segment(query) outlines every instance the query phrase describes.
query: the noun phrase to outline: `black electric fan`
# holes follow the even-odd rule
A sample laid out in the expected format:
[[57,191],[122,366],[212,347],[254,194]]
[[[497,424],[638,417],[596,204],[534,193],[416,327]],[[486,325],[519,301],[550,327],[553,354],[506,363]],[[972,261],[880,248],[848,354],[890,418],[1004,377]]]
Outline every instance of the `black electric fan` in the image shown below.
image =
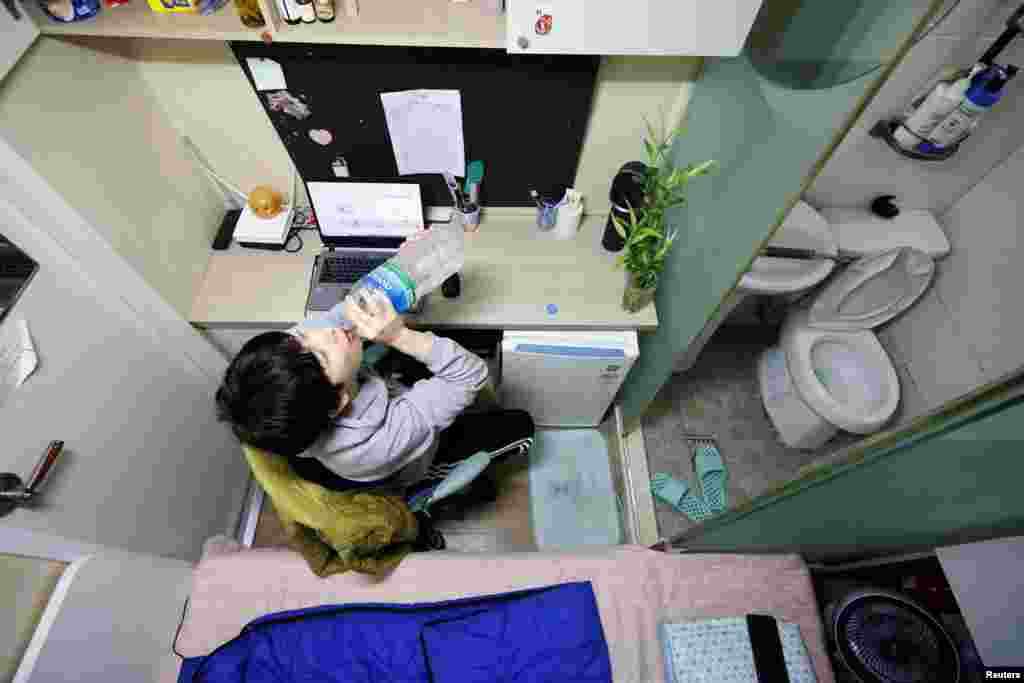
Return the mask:
[[863,683],[960,683],[960,665],[956,647],[940,623],[923,607],[901,594],[879,589],[866,589],[847,594],[838,604],[829,607],[829,628],[840,658],[845,666]]

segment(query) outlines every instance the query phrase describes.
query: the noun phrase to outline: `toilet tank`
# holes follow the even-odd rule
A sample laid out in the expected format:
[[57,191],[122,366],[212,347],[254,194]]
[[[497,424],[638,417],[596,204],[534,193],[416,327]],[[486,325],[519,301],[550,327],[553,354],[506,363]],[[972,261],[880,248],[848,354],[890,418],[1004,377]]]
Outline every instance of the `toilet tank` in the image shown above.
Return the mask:
[[831,228],[841,255],[859,256],[877,253],[897,247],[912,247],[928,254],[934,259],[941,259],[951,251],[949,241],[932,213],[926,210],[904,210],[896,217],[889,219],[878,217],[866,209],[850,208],[824,208],[819,211]]

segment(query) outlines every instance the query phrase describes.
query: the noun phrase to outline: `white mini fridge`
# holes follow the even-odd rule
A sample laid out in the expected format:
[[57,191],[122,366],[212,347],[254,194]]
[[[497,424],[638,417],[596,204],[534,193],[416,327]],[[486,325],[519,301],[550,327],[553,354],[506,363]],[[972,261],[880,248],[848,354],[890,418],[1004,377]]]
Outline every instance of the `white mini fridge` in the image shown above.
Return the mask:
[[639,354],[636,331],[571,332],[506,331],[502,343],[501,374],[501,398],[503,407],[522,409],[530,413],[537,425],[557,427],[597,427]]

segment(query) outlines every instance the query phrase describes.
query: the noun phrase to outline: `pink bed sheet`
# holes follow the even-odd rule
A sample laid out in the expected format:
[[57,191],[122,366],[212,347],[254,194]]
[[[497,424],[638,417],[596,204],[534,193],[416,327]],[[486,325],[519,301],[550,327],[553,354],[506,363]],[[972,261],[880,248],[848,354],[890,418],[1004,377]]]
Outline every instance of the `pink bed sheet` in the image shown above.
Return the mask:
[[[378,580],[351,572],[321,580],[310,573],[302,557],[287,550],[259,549],[232,552],[226,547],[208,553],[196,568],[188,613],[177,641],[177,650],[185,656],[202,656],[236,635],[246,623],[264,614],[325,604],[361,602],[417,603],[496,593],[571,581],[592,581],[610,653],[615,681],[646,683],[666,680],[657,628],[662,621],[767,613],[798,624],[821,683],[834,683],[833,673],[824,646],[823,631],[808,570],[798,555],[670,555],[631,545],[569,553],[523,553],[496,555],[428,553],[409,556],[389,577]],[[161,669],[160,683],[172,683],[179,666],[168,660]]]

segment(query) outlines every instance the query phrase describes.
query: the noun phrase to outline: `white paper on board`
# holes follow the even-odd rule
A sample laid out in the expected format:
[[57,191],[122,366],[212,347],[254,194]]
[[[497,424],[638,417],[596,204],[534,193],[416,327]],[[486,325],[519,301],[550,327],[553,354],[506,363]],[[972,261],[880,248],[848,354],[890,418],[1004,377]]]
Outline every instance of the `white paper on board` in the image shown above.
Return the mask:
[[461,93],[457,90],[414,90],[380,94],[398,169],[399,175],[443,173],[447,172],[458,177],[465,177],[465,155],[461,101]]
[[27,322],[23,319],[6,321],[0,328],[0,405],[3,405],[14,391],[21,387],[38,366],[38,356],[32,341]]
[[282,67],[279,63],[273,60],[264,58],[247,58],[246,61],[253,78],[257,91],[280,90],[286,90],[287,86]]

